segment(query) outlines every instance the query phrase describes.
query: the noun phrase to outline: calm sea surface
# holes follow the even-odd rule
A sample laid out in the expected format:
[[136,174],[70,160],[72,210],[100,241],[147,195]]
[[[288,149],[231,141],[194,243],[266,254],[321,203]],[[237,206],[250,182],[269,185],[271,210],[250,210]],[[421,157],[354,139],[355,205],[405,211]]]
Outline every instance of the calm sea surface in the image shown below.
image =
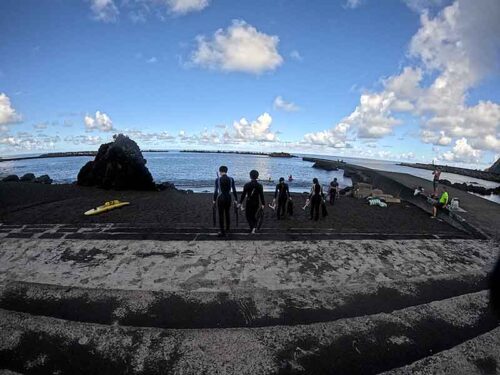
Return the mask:
[[[302,161],[301,157],[293,158],[271,158],[266,156],[208,153],[185,153],[172,151],[170,152],[144,153],[150,171],[157,182],[168,181],[183,189],[191,189],[197,192],[208,191],[212,190],[217,170],[220,165],[227,165],[229,169],[229,175],[234,178],[237,186],[241,188],[248,179],[248,174],[251,169],[257,169],[266,190],[273,190],[280,176],[287,179],[290,174],[295,179],[289,183],[291,191],[298,192],[308,191],[313,178],[317,177],[322,184],[326,185],[336,176],[341,187],[352,185],[350,179],[343,177],[343,171],[326,171],[312,168],[312,163]],[[0,162],[0,175],[16,174],[20,176],[30,172],[36,175],[47,174],[57,183],[70,183],[75,181],[79,170],[86,162],[93,159],[92,157],[64,157],[60,158],[34,159],[5,162]],[[432,176],[431,171],[399,166],[395,162],[352,158],[342,158],[346,162],[375,169],[405,173],[431,180]],[[462,182],[473,183],[490,188],[499,185],[496,183],[448,173],[442,173],[442,178],[455,182]],[[338,157],[317,156],[321,158],[336,160]],[[500,202],[498,195],[487,198]],[[268,183],[269,178],[274,181]]]

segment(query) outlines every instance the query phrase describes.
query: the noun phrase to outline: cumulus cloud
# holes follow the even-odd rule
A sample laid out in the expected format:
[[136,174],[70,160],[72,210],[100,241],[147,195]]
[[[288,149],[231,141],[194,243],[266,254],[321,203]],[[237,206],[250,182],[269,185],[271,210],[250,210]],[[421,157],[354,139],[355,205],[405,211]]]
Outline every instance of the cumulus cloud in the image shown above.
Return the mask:
[[232,138],[244,141],[260,141],[273,142],[277,140],[277,136],[276,133],[271,131],[272,117],[266,112],[261,115],[255,120],[251,122],[248,121],[244,118],[239,119],[241,120],[233,122],[233,126],[235,133]]
[[[480,150],[488,150],[496,153],[500,152],[500,105],[491,101],[481,100],[474,105],[467,104],[467,97],[470,90],[480,83],[483,78],[499,70],[500,64],[500,2],[493,0],[484,0],[480,2],[469,0],[457,0],[432,17],[428,11],[423,11],[420,18],[420,27],[410,41],[408,53],[412,60],[412,65],[405,66],[400,73],[382,80],[382,90],[378,92],[368,92],[361,95],[359,104],[351,114],[342,119],[340,123],[346,123],[356,130],[357,138],[380,138],[393,133],[393,128],[402,124],[400,114],[415,118],[422,128],[420,133],[422,141],[442,146],[451,145],[455,140],[455,148],[444,154],[448,161],[471,160],[481,155]],[[415,7],[436,5],[435,1],[407,1]]]
[[439,159],[446,161],[451,162],[472,163],[476,163],[480,161],[481,155],[481,151],[475,149],[470,145],[468,143],[466,138],[461,138],[456,141],[454,146],[452,150],[446,152],[440,155]]
[[217,30],[211,38],[200,36],[197,37],[197,48],[192,54],[191,59],[192,63],[206,68],[227,71],[235,71],[258,74],[268,71],[274,70],[283,63],[283,59],[277,50],[279,39],[277,36],[268,35],[259,31],[254,27],[241,20],[234,20],[230,26],[225,30],[221,29]]
[[21,117],[12,106],[10,99],[6,94],[0,92],[0,130],[7,131],[7,125],[15,123],[21,121]]
[[193,134],[189,134],[183,130],[180,131],[177,138],[181,143],[196,144],[234,144],[267,143],[278,142],[278,132],[271,130],[272,119],[271,115],[266,112],[253,121],[248,121],[245,117],[233,122],[232,127],[228,126],[218,125],[212,129],[205,128],[203,131]]
[[424,143],[428,143],[439,146],[446,146],[452,143],[452,138],[447,136],[446,135],[444,131],[440,131],[439,133],[436,133],[430,130],[426,130],[424,129],[421,133],[421,138]]
[[346,123],[339,123],[333,128],[324,131],[313,133],[309,133],[304,136],[304,141],[309,144],[327,146],[337,148],[343,148],[348,147],[347,141],[348,133],[350,125]]
[[93,18],[98,21],[107,22],[114,22],[118,19],[119,11],[113,0],[90,0],[91,6],[91,10],[93,14]]
[[200,11],[208,6],[210,2],[209,0],[166,0],[170,12],[179,15],[183,15],[191,12]]
[[281,96],[277,96],[274,101],[273,104],[274,109],[281,110],[288,112],[293,112],[297,111],[301,108],[295,104],[294,103],[285,101]]
[[106,132],[112,131],[114,130],[113,126],[112,121],[109,116],[105,113],[97,111],[94,116],[86,115],[84,118],[84,122],[85,126],[88,131],[98,130]]

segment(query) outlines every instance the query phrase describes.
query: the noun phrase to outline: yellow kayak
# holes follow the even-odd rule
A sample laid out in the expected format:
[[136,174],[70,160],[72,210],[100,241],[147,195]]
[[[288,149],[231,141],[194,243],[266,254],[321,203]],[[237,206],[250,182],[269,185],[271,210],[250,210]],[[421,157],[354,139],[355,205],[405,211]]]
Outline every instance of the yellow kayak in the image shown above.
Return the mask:
[[84,215],[88,215],[87,216],[99,214],[117,208],[125,206],[130,204],[130,202],[122,202],[118,200],[112,200],[114,201],[109,201],[104,203],[104,205],[94,208],[85,212]]

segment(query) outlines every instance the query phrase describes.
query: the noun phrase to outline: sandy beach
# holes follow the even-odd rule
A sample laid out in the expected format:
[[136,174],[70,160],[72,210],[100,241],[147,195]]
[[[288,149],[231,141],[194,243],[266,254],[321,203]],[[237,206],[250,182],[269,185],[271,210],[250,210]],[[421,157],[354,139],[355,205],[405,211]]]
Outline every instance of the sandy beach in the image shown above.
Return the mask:
[[[75,185],[49,185],[18,183],[1,183],[0,188],[0,222],[7,224],[80,224],[111,223],[152,224],[170,228],[194,227],[205,228],[212,228],[212,194],[204,193],[191,194],[181,191],[169,190],[158,192],[124,191],[111,191],[90,187],[82,187]],[[428,214],[409,203],[391,204],[386,208],[368,206],[368,202],[350,197],[340,197],[333,206],[328,205],[329,216],[316,222],[309,220],[309,209],[302,211],[306,196],[301,194],[291,194],[295,203],[293,217],[288,217],[284,220],[277,221],[273,210],[266,206],[264,228],[326,228],[341,232],[420,233],[461,233],[457,230],[444,222],[430,219]],[[115,210],[96,216],[84,216],[83,212],[113,199],[132,202],[130,206]],[[239,228],[246,228],[244,213],[239,213]],[[266,193],[266,204],[272,201],[272,194]],[[234,213],[231,226],[235,227]]]

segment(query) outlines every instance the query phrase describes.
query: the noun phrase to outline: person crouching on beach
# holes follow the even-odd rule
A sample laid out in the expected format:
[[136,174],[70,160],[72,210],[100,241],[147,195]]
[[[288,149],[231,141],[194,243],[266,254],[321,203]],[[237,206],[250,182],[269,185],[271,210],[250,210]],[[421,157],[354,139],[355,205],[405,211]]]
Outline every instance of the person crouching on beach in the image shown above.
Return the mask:
[[310,219],[317,221],[319,220],[319,214],[321,203],[324,198],[324,193],[322,187],[319,183],[318,179],[314,177],[309,197],[310,205]]
[[246,198],[246,206],[245,210],[246,218],[248,222],[250,229],[250,234],[255,234],[257,226],[257,213],[259,208],[263,210],[265,206],[265,201],[263,191],[263,186],[257,180],[259,175],[259,171],[253,170],[249,172],[251,181],[245,184],[240,200],[240,205],[242,205],[245,198]]
[[443,208],[448,204],[448,200],[449,198],[448,193],[446,187],[443,187],[443,191],[438,201],[438,202],[435,203],[433,207],[433,216],[432,214],[431,218],[436,218],[436,217],[438,210]]
[[213,204],[217,206],[218,210],[220,231],[218,234],[219,237],[224,237],[230,228],[230,210],[232,201],[231,196],[231,189],[236,203],[238,200],[234,179],[227,175],[228,169],[226,166],[220,166],[219,171],[219,177],[215,181],[215,186],[213,198]]
[[273,202],[274,203],[276,202],[276,198],[278,199],[277,206],[277,218],[278,220],[285,215],[287,204],[288,199],[292,199],[291,198],[288,185],[285,181],[284,177],[280,177],[279,182],[276,186],[275,191]]

